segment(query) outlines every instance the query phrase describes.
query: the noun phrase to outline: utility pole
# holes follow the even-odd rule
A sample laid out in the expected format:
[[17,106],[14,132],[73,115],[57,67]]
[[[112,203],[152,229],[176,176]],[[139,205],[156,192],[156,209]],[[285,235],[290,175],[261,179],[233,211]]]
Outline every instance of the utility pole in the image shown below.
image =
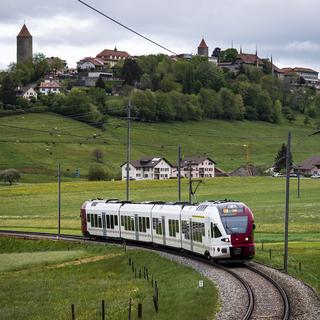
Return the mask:
[[129,201],[130,197],[129,189],[130,187],[129,182],[130,184],[130,170],[129,172],[130,166],[130,144],[131,118],[131,96],[130,96],[128,105],[127,110],[127,155],[126,174],[126,200]]
[[289,211],[289,196],[290,182],[291,156],[290,158],[291,152],[291,133],[289,130],[288,135],[287,149],[286,158],[286,195],[285,216],[285,225],[284,254],[284,271],[287,272],[288,266],[288,231]]
[[191,161],[189,161],[188,165],[189,181],[189,202],[191,205],[192,197],[192,183],[191,174],[192,170]]
[[178,148],[178,200],[180,203],[181,199],[181,146],[179,143]]
[[61,222],[60,224],[61,218],[61,167],[59,162],[58,167],[58,236],[60,236],[61,228]]

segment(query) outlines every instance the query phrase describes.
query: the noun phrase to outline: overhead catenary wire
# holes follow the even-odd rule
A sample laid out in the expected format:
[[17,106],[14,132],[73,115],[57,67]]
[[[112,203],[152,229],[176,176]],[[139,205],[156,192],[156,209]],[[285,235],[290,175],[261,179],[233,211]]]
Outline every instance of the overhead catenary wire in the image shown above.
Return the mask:
[[99,10],[83,1],[79,0],[77,1],[81,3],[84,5],[94,11],[108,19],[124,28],[133,33],[159,47],[175,55],[178,55],[175,52],[162,45],[155,41],[145,36],[129,27],[111,17]]

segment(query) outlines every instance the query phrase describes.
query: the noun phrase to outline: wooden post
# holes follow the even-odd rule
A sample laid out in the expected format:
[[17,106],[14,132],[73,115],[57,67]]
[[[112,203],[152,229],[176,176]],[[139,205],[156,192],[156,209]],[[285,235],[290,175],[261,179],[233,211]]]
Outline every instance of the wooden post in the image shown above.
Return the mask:
[[129,257],[129,266],[131,266],[131,257]]
[[138,303],[138,319],[141,319],[142,317],[142,303]]
[[153,298],[153,299],[155,310],[157,313],[158,311],[158,301],[156,296],[154,293]]
[[153,288],[154,286],[154,279],[152,274],[151,276],[151,282]]
[[135,267],[135,278],[137,278],[137,271]]
[[141,279],[141,267],[139,270],[139,279]]
[[129,301],[128,310],[128,320],[131,320],[131,309],[132,301],[130,297]]
[[262,239],[261,244],[261,250],[264,251],[264,243]]
[[269,252],[269,258],[271,261],[272,255],[272,249],[270,247]]
[[102,300],[102,320],[105,320],[105,302],[106,301]]
[[302,265],[300,261],[299,263],[299,271],[300,273],[302,269]]
[[75,320],[75,305],[73,304],[71,304],[71,310],[72,320]]

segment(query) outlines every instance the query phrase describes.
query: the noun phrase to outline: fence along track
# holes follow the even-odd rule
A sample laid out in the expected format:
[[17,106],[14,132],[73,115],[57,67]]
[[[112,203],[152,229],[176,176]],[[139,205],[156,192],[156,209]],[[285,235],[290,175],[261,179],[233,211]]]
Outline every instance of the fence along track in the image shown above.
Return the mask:
[[[211,261],[201,256],[187,254],[187,253],[175,250],[171,250],[168,248],[155,247],[142,243],[137,244],[135,243],[131,246],[151,249],[157,251],[163,251],[171,254],[178,255],[193,259],[207,264],[212,265],[223,270],[231,275],[235,278],[242,284],[245,289],[247,293],[248,299],[248,305],[246,311],[241,320],[247,320],[251,318],[254,307],[254,297],[253,290],[245,279],[237,274],[237,273],[226,267]],[[60,236],[52,233],[30,232],[13,231],[9,230],[0,230],[0,234],[5,235],[12,236],[20,238],[41,239],[47,239],[56,240],[58,239],[68,241],[73,241],[100,242],[111,242],[107,239],[101,240],[89,239],[82,236],[61,234]],[[289,300],[287,295],[283,288],[276,283],[273,279],[264,273],[250,266],[246,265],[244,266],[253,272],[258,274],[270,282],[277,289],[281,296],[283,301],[284,308],[284,312],[282,320],[288,320],[290,315],[290,309]],[[112,242],[124,243],[122,240],[117,240],[111,239]],[[126,240],[126,244],[131,242]]]

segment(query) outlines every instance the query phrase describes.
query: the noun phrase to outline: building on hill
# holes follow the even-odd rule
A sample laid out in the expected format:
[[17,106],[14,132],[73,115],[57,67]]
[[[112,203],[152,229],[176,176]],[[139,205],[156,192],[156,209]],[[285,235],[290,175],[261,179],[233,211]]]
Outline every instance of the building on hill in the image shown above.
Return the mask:
[[309,158],[304,160],[299,164],[298,163],[297,170],[295,171],[299,171],[301,174],[306,175],[320,175],[320,156],[313,156]]
[[[171,178],[172,167],[170,163],[164,158],[154,157],[142,158],[144,159],[130,161],[129,168],[129,175],[130,179],[135,180],[163,180]],[[121,164],[122,172],[122,180],[126,180],[127,163]]]
[[104,61],[98,58],[88,57],[86,57],[77,62],[77,69],[80,71],[91,71],[95,70],[96,71],[100,71],[104,70]]
[[288,67],[280,69],[283,73],[285,79],[289,79],[297,77],[299,77],[300,81],[298,82],[301,84],[305,84],[311,86],[317,86],[319,82],[318,76],[318,72],[309,68],[299,67],[290,68],[292,67]]
[[37,100],[37,93],[32,86],[26,86],[24,87],[18,87],[16,90],[16,95],[17,97],[21,97],[25,99],[31,101],[29,100],[33,99]]
[[26,62],[24,61],[32,60],[33,56],[33,38],[25,24],[24,24],[22,28],[17,36],[17,63]]
[[203,37],[198,47],[198,55],[201,56],[208,57],[209,55],[209,49]]
[[57,94],[61,92],[61,88],[60,84],[58,80],[48,79],[44,80],[46,81],[41,82],[41,83],[39,87],[39,92],[43,94],[47,95],[50,93]]
[[[185,178],[189,177],[189,172],[191,168],[191,178],[211,178],[215,177],[215,161],[208,157],[202,156],[196,156],[192,157],[186,157],[181,160],[180,169],[180,177]],[[178,166],[176,163],[173,167],[172,172],[172,177],[177,179],[178,175]]]
[[110,68],[114,67],[119,61],[127,59],[132,57],[125,51],[119,51],[115,46],[115,50],[105,49],[98,54],[97,54],[96,58],[97,58],[102,61],[103,61],[104,65]]

